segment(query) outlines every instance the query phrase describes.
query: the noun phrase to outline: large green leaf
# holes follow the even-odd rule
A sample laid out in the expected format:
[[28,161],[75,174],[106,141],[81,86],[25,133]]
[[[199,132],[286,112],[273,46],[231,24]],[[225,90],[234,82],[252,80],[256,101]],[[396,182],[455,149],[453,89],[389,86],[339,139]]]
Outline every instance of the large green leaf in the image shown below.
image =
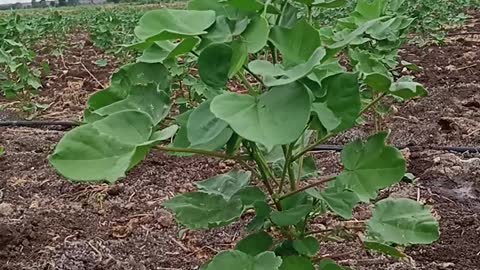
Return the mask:
[[300,256],[288,256],[283,258],[283,261],[280,270],[315,270],[315,268],[312,262],[308,258]]
[[310,24],[304,20],[300,20],[291,28],[286,28],[278,26],[272,28],[270,34],[270,39],[277,49],[278,48],[282,54],[284,60],[290,65],[298,65],[306,62],[321,45],[319,32]]
[[322,82],[322,87],[326,89],[326,96],[320,100],[319,104],[316,104],[312,106],[320,121],[329,132],[340,132],[352,127],[357,119],[361,109],[361,105],[359,88],[358,75],[353,73],[341,73],[325,78]]
[[205,180],[196,183],[196,185],[200,191],[211,194],[215,194],[220,195],[227,201],[231,199],[236,193],[248,185],[251,176],[251,172],[233,170],[226,174],[221,174]]
[[50,163],[65,177],[74,181],[88,181],[97,182],[105,180],[109,182],[114,182],[118,179],[125,176],[125,172],[139,161],[134,158],[139,147],[148,144],[152,133],[153,126],[151,118],[146,114],[135,111],[124,111],[113,114],[101,120],[78,127],[69,132],[61,139],[54,152],[49,158]]
[[344,185],[349,189],[355,192],[361,200],[366,202],[372,199],[376,198],[378,190],[389,186],[399,182],[404,176],[406,169],[405,161],[400,151],[393,147],[384,145],[387,137],[387,133],[379,133],[372,136],[364,143],[359,139],[345,146],[341,154],[341,158],[344,166],[344,170],[337,179],[340,184]]
[[375,19],[379,17],[384,13],[386,6],[389,1],[385,0],[358,0],[357,3],[355,10],[357,12],[363,16],[363,18],[370,20]]
[[304,63],[293,66],[289,68],[285,69],[280,65],[274,65],[268,61],[262,60],[257,60],[253,61],[248,65],[251,71],[262,76],[264,84],[269,87],[289,84],[298,80],[308,75],[316,66],[320,65],[320,61],[325,55],[325,49],[320,47],[314,51],[310,58]]
[[272,252],[264,252],[259,254],[254,257],[238,250],[232,251],[226,251],[222,252],[215,256],[211,262],[206,266],[205,270],[270,270],[278,270],[282,262],[281,258],[277,256]]
[[237,192],[234,194],[232,198],[239,198],[242,202],[245,208],[253,208],[257,202],[264,202],[268,199],[267,198],[265,194],[262,190],[255,186],[248,186],[241,189]]
[[321,192],[316,189],[310,189],[306,191],[309,195],[313,197],[321,200],[326,203],[329,209],[341,217],[345,219],[352,219],[352,211],[354,207],[358,204],[359,200],[358,196],[353,192],[339,186],[331,186]]
[[177,56],[189,53],[200,41],[200,39],[196,37],[189,37],[177,43],[173,43],[169,41],[159,41],[152,43],[149,47],[144,50],[142,56],[138,57],[138,61],[146,63],[163,63],[167,59],[171,59]]
[[[101,108],[123,100],[128,97],[134,85],[142,85],[146,86],[150,84],[155,84],[159,89],[167,91],[170,86],[170,82],[171,78],[168,71],[164,65],[159,63],[140,63],[130,64],[123,66],[116,72],[112,75],[110,87],[106,89],[96,93],[89,98],[87,105],[87,109],[85,113],[86,118],[90,123],[89,114]],[[93,121],[98,118],[93,117]]]
[[247,45],[248,51],[250,53],[255,53],[263,49],[267,42],[270,29],[268,22],[264,17],[259,16],[252,19],[252,20],[247,27],[245,31],[241,35]]
[[410,99],[418,97],[423,97],[428,95],[428,93],[423,86],[419,83],[412,81],[412,77],[403,77],[396,81],[398,82],[393,83],[389,90],[390,94],[400,97],[404,99]]
[[298,253],[305,256],[312,257],[316,255],[319,251],[320,247],[320,245],[317,239],[313,237],[308,237],[301,239],[297,239],[292,242],[293,246]]
[[243,252],[252,256],[255,256],[263,252],[268,251],[272,247],[273,243],[273,238],[269,234],[264,231],[262,231],[249,235],[238,242],[235,249]]
[[156,85],[151,84],[146,86],[138,85],[132,87],[128,96],[124,99],[106,106],[100,108],[94,111],[93,113],[103,117],[122,111],[133,110],[144,112],[152,118],[152,122],[156,125],[166,117],[170,110],[170,106],[171,104],[169,96],[163,91],[158,91]]
[[227,122],[235,132],[246,139],[263,144],[266,148],[271,148],[276,145],[287,144],[296,140],[302,133],[309,117],[311,102],[309,94],[305,88],[300,83],[292,83],[292,84],[276,87],[258,97],[233,93],[226,93],[214,98],[210,107],[211,111],[219,118]]
[[222,43],[217,44],[213,44],[204,49],[200,55],[198,59],[198,68],[200,77],[204,83],[212,87],[216,87],[221,88],[225,86],[229,78],[229,71],[231,66],[231,62],[233,54],[233,51],[231,47]]
[[188,138],[189,142],[193,145],[197,145],[206,143],[212,140],[221,134],[229,126],[226,122],[216,117],[210,110],[210,101],[204,101],[201,105],[194,109],[188,118],[187,126],[188,134]]
[[372,216],[368,223],[368,237],[385,242],[403,245],[414,244],[429,244],[435,241],[439,238],[439,226],[437,220],[432,216],[430,208],[410,199],[392,199],[388,198],[376,203]]
[[379,92],[388,92],[392,84],[392,79],[384,74],[380,73],[370,73],[365,76],[364,82],[373,90]]
[[247,44],[241,40],[234,40],[230,45],[232,49],[231,65],[230,66],[228,73],[228,77],[231,78],[235,75],[241,70],[242,70],[244,63],[247,62],[248,56],[248,51]]
[[287,210],[279,211],[275,211],[270,214],[270,219],[271,217],[272,222],[279,226],[286,226],[295,225],[304,220],[305,216],[309,214],[312,210],[312,206],[310,205],[300,205],[298,206]]
[[149,11],[142,16],[138,25],[135,29],[135,34],[139,39],[152,41],[161,40],[170,40],[190,36],[197,36],[207,33],[205,30],[215,22],[215,11],[209,11],[185,10],[163,9],[158,10]]
[[210,194],[202,192],[192,192],[177,196],[170,200],[165,202],[164,206],[173,212],[177,221],[183,225],[191,229],[205,229],[225,226],[233,222],[240,217],[244,209],[242,203],[239,199],[226,201],[222,195]]

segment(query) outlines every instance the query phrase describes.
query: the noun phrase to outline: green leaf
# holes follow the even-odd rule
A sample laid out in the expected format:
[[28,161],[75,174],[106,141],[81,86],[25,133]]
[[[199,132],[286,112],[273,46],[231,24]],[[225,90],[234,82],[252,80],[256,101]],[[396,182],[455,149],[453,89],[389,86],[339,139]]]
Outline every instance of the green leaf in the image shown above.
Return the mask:
[[243,252],[251,256],[255,256],[263,252],[268,251],[272,247],[273,243],[273,238],[269,234],[264,231],[262,231],[249,235],[238,242],[235,249]]
[[345,219],[352,219],[352,211],[355,206],[359,203],[359,199],[357,195],[353,192],[339,186],[332,186],[320,192],[316,189],[310,189],[306,191],[309,195],[313,197],[321,200],[326,203],[330,210],[341,217]]
[[312,112],[316,113],[316,114],[318,118],[322,124],[326,129],[326,130],[330,132],[336,129],[342,123],[340,119],[329,109],[326,103],[313,103],[312,106]]
[[228,173],[215,176],[211,178],[196,183],[197,188],[201,191],[206,193],[220,195],[227,201],[231,199],[236,193],[248,185],[251,176],[251,172],[243,171],[233,170]]
[[247,60],[248,56],[247,46],[243,41],[239,40],[234,40],[230,45],[233,51],[231,59],[231,64],[230,68],[228,72],[228,77],[231,78],[235,75],[242,69],[243,65]]
[[138,59],[138,61],[146,63],[163,63],[167,59],[171,59],[177,56],[186,54],[193,50],[200,41],[199,37],[190,37],[186,38],[180,42],[175,44],[169,41],[157,41],[151,44],[151,46],[145,49],[142,55]]
[[[340,132],[352,127],[357,119],[361,109],[361,105],[359,87],[357,74],[351,73],[341,73],[324,79],[322,82],[322,86],[326,89],[327,93],[323,99],[322,97],[323,105],[314,105],[314,109],[322,109],[318,111],[315,111],[323,125],[331,132]],[[339,121],[341,123],[336,126]]]
[[204,101],[201,105],[194,109],[188,118],[187,126],[188,134],[188,139],[192,145],[197,145],[206,143],[212,140],[221,134],[224,130],[228,128],[228,124],[224,121],[218,118],[210,111],[211,101]]
[[158,10],[149,11],[144,14],[140,20],[139,24],[135,29],[135,35],[141,40],[157,41],[158,40],[170,40],[190,36],[196,36],[208,33],[205,30],[211,26],[215,21],[215,12],[210,10],[208,11],[184,10],[163,9]]
[[150,84],[151,85],[143,86],[139,85],[132,87],[128,96],[124,99],[106,106],[100,108],[94,111],[93,113],[103,117],[119,112],[131,110],[140,111],[149,115],[152,119],[152,123],[156,125],[166,117],[170,110],[171,103],[168,95],[163,91],[158,91],[156,85]]
[[301,239],[297,239],[293,241],[293,246],[298,253],[305,256],[312,257],[316,255],[319,251],[320,249],[320,245],[318,241],[318,240],[313,237],[308,237]]
[[379,73],[372,73],[367,75],[366,76],[364,80],[364,81],[369,87],[375,91],[380,92],[388,92],[392,84],[392,80],[388,77],[383,74]]
[[268,200],[264,192],[257,187],[251,186],[247,186],[236,192],[232,198],[239,198],[242,202],[245,208],[250,208],[254,207],[255,203],[260,201],[264,201]]
[[341,39],[334,43],[329,45],[328,48],[333,49],[338,49],[344,47],[353,42],[359,38],[371,27],[380,19],[376,19],[378,20],[367,21],[369,22],[363,24],[353,31],[342,37],[344,38]]
[[256,214],[256,215],[252,220],[247,226],[247,231],[250,232],[256,231],[262,228],[269,217],[272,210],[271,209],[269,205],[264,201],[258,201],[254,203],[254,206]]
[[407,256],[405,254],[394,247],[393,247],[389,245],[373,241],[365,241],[364,244],[367,249],[377,251],[386,255],[398,258],[402,258]]
[[273,222],[277,225],[282,227],[285,226],[295,225],[302,221],[305,217],[307,215],[312,211],[312,206],[310,205],[301,205],[287,210],[279,211],[275,211],[270,214],[270,217],[272,221]]
[[256,53],[265,47],[267,42],[270,29],[268,22],[265,18],[261,16],[256,16],[258,17],[253,18],[241,36],[243,37],[245,44],[246,42],[247,48],[249,53]]
[[276,256],[273,252],[264,252],[259,254],[254,257],[240,251],[235,250],[233,251],[224,251],[215,256],[205,269],[206,270],[271,270],[278,270],[282,262],[281,258]]
[[292,83],[292,84],[276,87],[258,97],[233,93],[225,93],[214,98],[210,107],[211,111],[219,118],[227,122],[235,132],[246,139],[263,144],[266,148],[271,148],[276,145],[287,144],[296,140],[301,134],[309,119],[311,102],[309,94],[305,88],[299,83]]
[[414,244],[431,244],[439,238],[439,228],[438,221],[432,216],[430,208],[410,199],[394,199],[388,198],[376,203],[372,216],[368,223],[368,232],[367,237],[379,240],[383,242],[392,243],[403,245]]
[[264,5],[261,3],[255,0],[227,0],[228,4],[234,7],[244,11],[252,12],[256,12],[262,9],[263,9]]
[[271,29],[270,35],[270,39],[275,46],[275,47],[279,49],[285,61],[290,65],[296,65],[304,63],[309,60],[314,53],[321,45],[319,32],[310,24],[304,20],[300,20],[291,28],[287,28],[276,26]]
[[400,182],[406,171],[406,166],[405,161],[400,151],[393,147],[384,145],[388,134],[382,132],[368,138],[365,143],[359,140],[353,142],[345,146],[341,154],[342,162],[344,166],[344,171],[338,176],[337,181],[356,193],[361,201],[367,202],[371,199],[376,198],[378,190]]
[[340,266],[336,264],[336,262],[330,259],[324,259],[319,263],[320,270],[347,270],[347,269]]
[[158,142],[167,140],[171,138],[175,135],[179,128],[177,125],[172,125],[164,129],[154,132],[151,137],[149,141],[153,143],[157,143]]
[[171,78],[168,71],[164,65],[159,63],[143,63],[139,62],[139,63],[124,65],[112,75],[110,87],[91,96],[88,101],[86,113],[86,118],[88,118],[88,114],[98,109],[120,101],[128,97],[133,86],[138,85],[146,85],[153,84],[158,85],[158,89],[167,90],[170,86],[170,80]]
[[243,206],[241,200],[225,200],[223,196],[214,194],[209,194],[201,192],[192,192],[179,195],[164,203],[165,207],[173,212],[177,221],[183,225],[190,229],[204,229],[220,227],[230,224],[240,217],[243,212]]
[[423,97],[428,95],[428,93],[422,85],[416,82],[412,81],[411,77],[401,77],[397,82],[393,83],[391,87],[389,92],[393,95],[405,99],[410,99],[418,97]]
[[280,268],[280,270],[315,270],[315,268],[310,259],[304,257],[298,256],[289,256],[283,258],[283,262]]
[[113,114],[101,120],[75,128],[64,136],[58,144],[53,154],[49,156],[49,160],[56,170],[67,178],[76,181],[85,181],[100,182],[104,180],[113,183],[118,179],[125,176],[125,172],[133,166],[133,161],[138,147],[143,145],[148,142],[151,136],[153,124],[150,117],[146,114],[134,111],[125,111]]
[[384,12],[388,1],[384,0],[358,0],[355,10],[357,12],[362,15],[364,19],[370,20],[375,19],[381,16]]
[[0,146],[0,157],[4,155],[5,153],[5,148],[2,146]]
[[299,9],[290,3],[286,3],[286,5],[280,21],[279,26],[286,28],[292,28],[299,20],[298,16],[299,10]]
[[297,65],[287,69],[283,69],[280,65],[274,65],[268,61],[262,60],[258,60],[252,61],[249,65],[249,67],[253,73],[258,74],[262,76],[264,84],[269,87],[284,85],[292,83],[308,75],[316,66],[320,65],[320,61],[325,55],[325,49],[319,47],[310,57],[307,62]]
[[198,69],[200,77],[204,83],[212,87],[216,87],[221,88],[225,86],[229,78],[229,72],[231,65],[231,60],[233,55],[233,51],[231,47],[225,44],[212,44],[203,50],[198,59]]

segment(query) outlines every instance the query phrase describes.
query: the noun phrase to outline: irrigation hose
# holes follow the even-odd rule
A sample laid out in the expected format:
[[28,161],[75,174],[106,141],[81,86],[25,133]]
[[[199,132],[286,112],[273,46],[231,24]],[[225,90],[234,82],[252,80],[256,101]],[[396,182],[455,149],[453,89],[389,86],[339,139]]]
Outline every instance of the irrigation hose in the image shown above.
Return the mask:
[[[41,127],[49,127],[53,126],[68,129],[77,126],[81,124],[80,122],[62,121],[32,121],[21,120],[17,121],[0,121],[0,127],[34,127],[32,128]],[[395,146],[399,149],[404,149],[408,148],[411,151],[434,150],[455,152],[458,153],[480,153],[480,147],[460,147],[438,146],[422,146],[409,145],[405,146]],[[320,145],[316,147],[310,152],[334,151],[339,152],[343,150],[344,146],[340,145]]]

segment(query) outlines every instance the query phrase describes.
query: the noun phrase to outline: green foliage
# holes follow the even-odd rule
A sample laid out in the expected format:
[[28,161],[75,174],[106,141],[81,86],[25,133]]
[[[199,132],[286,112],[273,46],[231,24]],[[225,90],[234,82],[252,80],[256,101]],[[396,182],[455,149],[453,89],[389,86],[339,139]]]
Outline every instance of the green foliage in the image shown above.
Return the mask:
[[[398,50],[405,40],[412,19],[400,12],[394,2],[383,0],[359,0],[351,13],[337,20],[334,27],[319,27],[313,23],[312,13],[345,5],[347,1],[335,0],[262,1],[254,0],[246,1],[192,0],[185,11],[165,9],[146,12],[135,29],[136,40],[130,47],[142,52],[136,63],[123,66],[112,77],[108,88],[93,95],[88,102],[85,114],[85,124],[67,133],[50,157],[50,162],[61,174],[75,181],[114,182],[123,177],[153,149],[176,155],[200,155],[236,161],[242,167],[195,183],[198,190],[176,196],[164,203],[180,224],[190,229],[207,229],[225,226],[235,222],[246,212],[256,213],[246,228],[249,234],[236,245],[235,250],[221,252],[201,268],[209,270],[224,269],[281,270],[345,269],[331,260],[321,260],[320,242],[310,224],[316,217],[330,212],[340,220],[339,227],[327,231],[339,238],[356,235],[342,220],[352,218],[353,209],[361,202],[367,204],[376,199],[378,192],[401,181],[406,171],[406,163],[399,150],[387,144],[388,134],[378,125],[375,134],[349,143],[341,153],[342,173],[332,176],[322,176],[309,152],[319,144],[355,126],[366,112],[375,111],[379,102],[388,97],[405,100],[424,96],[427,90],[409,78],[400,78],[394,71],[400,62]],[[438,225],[427,207],[409,199],[386,199],[376,203],[372,218],[358,224],[367,224],[364,247],[395,257],[402,257],[394,245],[428,244],[438,239]],[[352,73],[339,61],[341,56],[347,57]]]

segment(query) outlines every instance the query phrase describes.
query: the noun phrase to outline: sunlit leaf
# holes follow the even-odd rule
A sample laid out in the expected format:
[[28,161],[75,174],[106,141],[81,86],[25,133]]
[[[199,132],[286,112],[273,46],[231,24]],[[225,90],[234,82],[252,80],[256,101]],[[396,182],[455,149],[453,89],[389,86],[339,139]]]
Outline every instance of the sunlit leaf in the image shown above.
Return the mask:
[[164,203],[165,207],[173,212],[177,221],[188,228],[193,229],[205,229],[225,226],[233,222],[240,217],[243,211],[243,206],[241,201],[239,199],[226,201],[222,195],[210,194],[202,192],[192,192],[179,195]]
[[391,146],[386,146],[385,143],[387,137],[387,133],[379,133],[368,138],[366,142],[358,140],[351,143],[345,146],[341,154],[342,162],[344,166],[344,170],[337,179],[340,183],[356,193],[361,200],[366,202],[372,199],[376,198],[378,190],[389,186],[399,182],[404,176],[406,169],[405,161],[400,151]]
[[273,243],[273,238],[269,234],[264,231],[262,231],[249,235],[238,242],[235,249],[243,252],[252,256],[255,256],[263,252],[268,251],[272,247]]
[[368,232],[367,236],[384,242],[404,245],[413,244],[429,244],[435,241],[439,238],[439,228],[438,221],[432,216],[430,208],[410,199],[392,199],[388,198],[376,203],[372,216],[368,223]]
[[214,98],[210,107],[211,111],[219,118],[227,122],[235,132],[246,139],[260,143],[271,149],[274,145],[291,143],[300,136],[308,120],[310,112],[310,97],[306,89],[300,84],[295,83],[287,85],[273,88],[269,91],[257,97],[232,93],[226,93]]
[[139,39],[144,40],[156,41],[157,40],[170,40],[190,36],[197,36],[207,33],[205,30],[215,22],[215,12],[210,10],[205,11],[189,10],[161,9],[157,10],[149,11],[142,16],[138,25],[135,29],[135,34]]

